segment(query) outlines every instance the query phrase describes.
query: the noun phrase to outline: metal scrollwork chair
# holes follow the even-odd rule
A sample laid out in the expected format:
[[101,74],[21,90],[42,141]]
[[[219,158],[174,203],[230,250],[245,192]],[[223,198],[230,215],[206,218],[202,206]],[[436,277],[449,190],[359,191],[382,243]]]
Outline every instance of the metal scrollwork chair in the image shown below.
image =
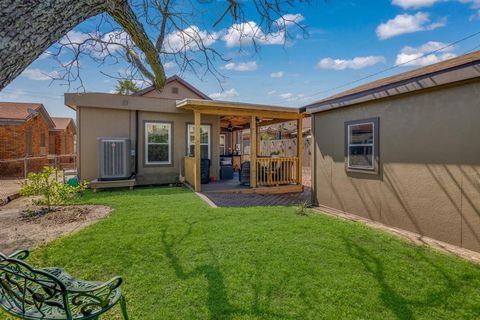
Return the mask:
[[105,283],[77,280],[60,268],[47,268],[35,269],[24,261],[29,255],[29,251],[23,250],[8,256],[0,253],[0,307],[10,314],[22,319],[37,320],[99,320],[101,315],[119,303],[124,320],[128,320],[125,300],[122,294],[120,286],[122,282],[121,277],[116,277]]

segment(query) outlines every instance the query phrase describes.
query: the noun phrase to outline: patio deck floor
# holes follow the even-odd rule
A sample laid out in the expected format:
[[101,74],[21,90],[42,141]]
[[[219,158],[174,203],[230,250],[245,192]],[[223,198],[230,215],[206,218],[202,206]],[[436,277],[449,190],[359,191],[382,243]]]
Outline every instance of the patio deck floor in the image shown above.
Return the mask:
[[311,202],[311,188],[304,185],[304,191],[300,193],[268,194],[246,193],[230,193],[220,192],[218,191],[237,189],[248,189],[248,187],[239,184],[238,173],[234,173],[234,179],[228,180],[222,180],[212,183],[202,185],[202,194],[209,198],[215,204],[220,207],[237,207],[260,206],[297,205],[306,201]]
[[304,191],[300,193],[270,194],[235,193],[224,193],[203,191],[202,193],[206,196],[219,207],[238,207],[261,206],[274,206],[281,205],[285,206],[292,205],[297,205],[306,201],[310,204],[311,198],[311,191],[310,187],[304,187]]
[[238,172],[234,172],[234,174],[233,179],[223,180],[219,180],[212,183],[205,184],[201,184],[202,192],[214,192],[226,190],[237,189],[246,189],[250,188],[248,186],[240,185],[239,179]]

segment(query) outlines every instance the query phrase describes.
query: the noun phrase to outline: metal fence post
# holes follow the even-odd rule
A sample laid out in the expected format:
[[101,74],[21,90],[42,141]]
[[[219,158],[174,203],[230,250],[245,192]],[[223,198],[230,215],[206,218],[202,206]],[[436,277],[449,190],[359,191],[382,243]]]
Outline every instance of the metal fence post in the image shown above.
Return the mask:
[[26,157],[24,159],[24,177],[26,180],[28,173],[28,165],[27,161],[28,161]]

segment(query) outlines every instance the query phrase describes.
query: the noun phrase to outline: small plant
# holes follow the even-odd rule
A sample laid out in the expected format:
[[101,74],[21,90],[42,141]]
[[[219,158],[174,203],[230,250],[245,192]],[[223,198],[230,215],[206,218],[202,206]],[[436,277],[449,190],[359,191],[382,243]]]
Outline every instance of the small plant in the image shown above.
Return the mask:
[[34,204],[46,205],[48,213],[52,210],[52,206],[64,204],[66,201],[85,189],[86,189],[88,183],[84,181],[77,186],[70,186],[59,181],[56,177],[56,168],[47,166],[39,173],[29,173],[28,178],[22,185],[20,192],[21,196],[41,196],[40,200],[34,200]]
[[312,207],[308,200],[305,200],[301,202],[297,205],[296,212],[297,213],[295,214],[304,216],[308,215],[308,208]]

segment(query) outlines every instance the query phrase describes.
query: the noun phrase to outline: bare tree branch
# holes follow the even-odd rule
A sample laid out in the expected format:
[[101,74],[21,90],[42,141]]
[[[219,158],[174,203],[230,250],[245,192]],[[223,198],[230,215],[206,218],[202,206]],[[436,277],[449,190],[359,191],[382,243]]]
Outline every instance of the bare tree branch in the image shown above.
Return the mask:
[[[0,90],[6,86],[46,50],[50,47],[48,55],[58,62],[61,69],[52,76],[69,86],[77,82],[78,88],[84,88],[81,72],[82,60],[88,58],[96,62],[99,67],[125,63],[129,64],[127,77],[140,81],[146,80],[160,90],[165,84],[165,63],[175,63],[180,73],[191,72],[201,78],[211,73],[220,83],[224,78],[217,64],[229,60],[212,45],[220,39],[227,41],[226,34],[233,32],[239,36],[235,45],[241,50],[244,43],[251,44],[256,53],[261,44],[273,41],[285,44],[293,25],[305,35],[305,30],[300,21],[291,11],[300,4],[308,4],[310,0],[259,0],[245,1],[229,0],[222,2],[215,0],[13,0],[0,0]],[[95,28],[85,33],[70,30],[91,17],[97,22]],[[254,8],[253,14],[246,7]],[[220,30],[213,30],[223,25]]]

